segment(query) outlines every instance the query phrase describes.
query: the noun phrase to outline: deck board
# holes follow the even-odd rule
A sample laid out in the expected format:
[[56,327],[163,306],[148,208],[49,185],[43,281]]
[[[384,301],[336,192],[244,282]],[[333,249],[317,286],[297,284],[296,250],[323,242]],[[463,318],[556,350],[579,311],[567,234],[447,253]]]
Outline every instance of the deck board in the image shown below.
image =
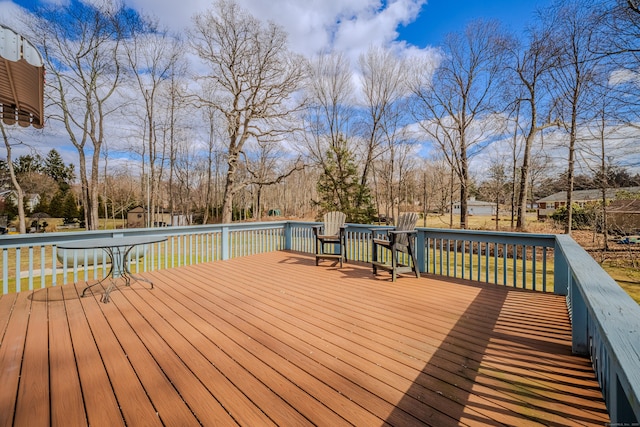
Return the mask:
[[48,327],[50,351],[49,350],[51,407],[51,425],[61,427],[82,425],[86,419],[86,414],[75,357],[68,357],[74,354],[69,324],[65,309],[65,302],[63,298],[62,287],[52,287],[47,290],[47,304],[49,308],[49,323]]
[[49,345],[47,323],[47,304],[30,303],[30,313],[25,338],[25,348],[33,350],[24,353],[21,369],[16,407],[15,424],[20,425],[48,425],[50,409],[49,404],[49,366],[47,357]]
[[[396,425],[603,425],[609,419],[589,360],[571,354],[570,326],[563,297],[457,279],[405,276],[392,283],[387,274],[372,275],[369,265],[346,263],[341,270],[327,261],[316,267],[314,257],[291,252],[276,252],[224,261],[143,273],[156,284],[152,291],[145,282],[113,291],[109,305],[98,302],[104,289],[95,289],[95,295],[79,298],[84,283],[0,297],[0,425],[314,425]],[[34,401],[44,403],[33,411]]]
[[10,312],[10,316],[7,322],[7,327],[0,346],[0,397],[0,426],[12,426],[15,414],[15,405],[18,395],[18,389],[19,381],[22,365],[22,360],[31,304],[27,293],[19,293],[9,308]]

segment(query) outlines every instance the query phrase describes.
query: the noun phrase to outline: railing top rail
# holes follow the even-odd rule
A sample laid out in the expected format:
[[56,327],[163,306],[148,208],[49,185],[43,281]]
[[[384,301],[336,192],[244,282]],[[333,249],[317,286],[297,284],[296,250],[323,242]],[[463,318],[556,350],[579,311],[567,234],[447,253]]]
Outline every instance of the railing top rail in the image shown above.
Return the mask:
[[640,396],[640,307],[600,266],[583,248],[568,235],[558,235],[556,239],[557,243],[557,249],[561,251],[566,260],[570,260],[569,267],[578,285],[577,287],[589,311],[593,326],[599,329],[600,336],[605,342],[611,357],[622,370],[619,376],[623,387],[629,396]]
[[287,221],[274,221],[271,222],[235,223],[231,224],[213,224],[203,225],[166,227],[105,230],[97,230],[78,232],[39,233],[16,235],[5,235],[0,237],[0,249],[7,248],[24,247],[46,245],[53,245],[73,240],[81,240],[112,237],[129,236],[149,236],[164,235],[171,236],[202,233],[219,232],[224,228],[235,230],[252,230],[282,228],[286,225]]
[[507,231],[471,230],[453,230],[449,229],[429,228],[418,227],[417,230],[425,232],[430,237],[457,240],[488,241],[498,243],[515,243],[522,244],[524,240],[530,245],[549,246],[553,247],[555,243],[556,234],[511,232]]

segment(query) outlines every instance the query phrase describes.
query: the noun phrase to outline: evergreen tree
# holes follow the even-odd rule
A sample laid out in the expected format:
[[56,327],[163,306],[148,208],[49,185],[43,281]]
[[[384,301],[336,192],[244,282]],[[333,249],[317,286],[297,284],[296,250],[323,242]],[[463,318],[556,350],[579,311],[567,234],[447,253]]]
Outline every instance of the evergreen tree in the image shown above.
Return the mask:
[[74,168],[74,164],[65,165],[61,156],[55,149],[51,149],[44,161],[43,172],[55,180],[62,191],[65,192],[70,188],[70,184],[75,177]]
[[63,204],[62,215],[65,224],[74,223],[79,217],[80,213],[78,208],[76,199],[72,191],[68,191],[65,196]]
[[321,208],[322,213],[335,210],[344,212],[347,216],[347,221],[355,223],[367,223],[371,221],[375,213],[369,188],[360,184],[358,172],[353,154],[348,150],[347,141],[341,137],[339,143],[335,145],[328,151],[323,173],[320,177],[317,186],[319,197],[318,203]]
[[63,208],[65,197],[65,193],[61,191],[57,191],[51,199],[48,212],[51,216],[51,217],[58,218],[64,217],[64,208]]

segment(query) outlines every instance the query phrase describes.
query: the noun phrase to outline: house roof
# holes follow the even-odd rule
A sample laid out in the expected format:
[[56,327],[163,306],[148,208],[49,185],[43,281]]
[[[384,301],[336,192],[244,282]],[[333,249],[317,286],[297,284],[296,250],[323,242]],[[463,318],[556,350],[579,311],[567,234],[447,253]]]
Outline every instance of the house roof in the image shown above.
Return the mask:
[[[589,189],[587,190],[579,190],[573,191],[573,202],[579,202],[601,200],[602,198],[602,189]],[[606,190],[606,198],[610,200],[615,198],[618,192],[623,191],[634,193],[640,193],[640,186],[631,187],[611,188]],[[537,203],[560,202],[566,201],[567,197],[567,191],[562,191],[538,200]]]
[[495,203],[485,201],[477,200],[471,200],[471,199],[467,201],[467,206],[470,207],[490,206],[491,207],[495,206]]
[[[495,203],[485,201],[477,200],[474,198],[471,198],[467,199],[467,207],[472,207],[477,206],[475,207],[486,206],[495,206]],[[458,201],[454,202],[454,204],[458,204],[460,203],[459,199]]]
[[626,199],[624,200],[618,200],[612,201],[609,205],[607,209],[609,213],[628,214],[640,214],[640,199]]

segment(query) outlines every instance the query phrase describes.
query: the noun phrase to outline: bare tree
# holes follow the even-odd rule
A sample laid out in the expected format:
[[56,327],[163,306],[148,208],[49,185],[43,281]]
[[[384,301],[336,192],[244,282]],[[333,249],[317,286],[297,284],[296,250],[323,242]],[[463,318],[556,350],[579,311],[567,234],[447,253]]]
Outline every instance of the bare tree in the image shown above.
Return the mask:
[[213,89],[213,96],[206,99],[202,95],[198,98],[203,105],[209,105],[221,112],[225,119],[227,139],[227,171],[222,212],[222,223],[231,222],[233,198],[236,193],[246,186],[247,182],[237,179],[240,156],[248,139],[278,143],[296,128],[291,124],[301,107],[301,103],[295,102],[294,95],[300,87],[305,75],[303,61],[288,50],[286,33],[274,23],[264,24],[242,9],[234,1],[220,0],[215,3],[214,9],[194,17],[194,27],[191,33],[192,45],[199,56],[210,68],[210,72],[203,77]]
[[493,157],[486,173],[486,179],[479,189],[480,193],[489,200],[495,203],[495,229],[499,231],[499,219],[500,206],[504,201],[507,191],[508,182],[507,181],[507,165],[503,162],[499,153],[496,153],[496,157]]
[[566,201],[567,211],[567,221],[565,225],[565,233],[570,234],[572,226],[572,202],[578,133],[579,127],[591,120],[593,113],[593,94],[596,87],[594,78],[600,57],[596,52],[598,29],[595,9],[592,2],[588,0],[573,0],[561,2],[549,11],[557,16],[553,34],[557,39],[556,45],[559,49],[558,55],[559,63],[552,70],[552,74],[555,84],[555,97],[558,102],[563,127],[568,134],[567,197]]
[[320,172],[317,190],[318,200],[315,201],[322,211],[339,210],[347,214],[347,222],[368,222],[374,215],[369,186],[363,184],[363,171],[369,167],[363,165],[367,158],[367,147],[362,158],[357,158],[359,139],[354,130],[356,119],[355,97],[350,64],[344,54],[334,53],[325,53],[316,57],[310,64],[310,82],[308,90],[309,105],[307,122],[306,144],[311,158]]
[[491,117],[497,111],[495,103],[498,91],[496,87],[504,67],[504,56],[505,40],[497,22],[476,21],[469,24],[463,33],[453,33],[446,36],[443,46],[443,55],[442,62],[431,78],[430,74],[424,75],[414,86],[413,90],[417,99],[417,105],[414,113],[424,131],[438,146],[460,180],[460,203],[461,207],[460,228],[466,228],[467,202],[469,191],[469,159],[483,149],[489,141],[488,136],[494,133],[496,123]]
[[110,216],[113,220],[120,219],[124,221],[129,210],[139,203],[141,196],[137,183],[137,179],[127,165],[115,168],[109,168],[109,173],[105,175],[104,185],[106,195],[105,200],[105,210],[109,205],[111,208]]
[[[122,22],[119,28],[123,38],[127,38],[123,49],[131,75],[144,103],[147,144],[146,150],[149,179],[147,190],[149,194],[147,198],[151,203],[147,208],[149,225],[153,225],[156,211],[159,206],[162,170],[166,153],[159,147],[158,138],[159,116],[156,112],[158,108],[158,96],[165,85],[171,85],[177,69],[176,65],[180,61],[183,49],[181,42],[165,30],[160,30],[149,18],[142,18],[136,14],[130,13]],[[173,89],[169,86],[167,90]]]
[[321,169],[326,169],[327,159],[327,152],[338,151],[342,140],[351,140],[354,115],[353,107],[355,100],[350,68],[347,58],[343,55],[338,53],[323,53],[315,58],[309,65],[310,73],[309,88],[307,89],[309,101],[309,112],[307,120],[306,144],[309,156]]
[[9,135],[6,130],[2,120],[0,120],[0,129],[6,150],[6,161],[13,187],[16,193],[16,201],[18,212],[18,219],[19,221],[18,230],[20,234],[26,234],[26,218],[24,206],[24,193],[22,188],[17,179],[13,164],[12,155],[12,147]]
[[46,91],[53,109],[49,107],[50,118],[61,122],[78,153],[79,175],[82,190],[81,195],[87,229],[98,229],[99,164],[102,147],[107,134],[106,125],[107,117],[116,109],[108,103],[120,81],[121,71],[118,56],[121,41],[115,24],[121,17],[122,10],[120,3],[104,0],[88,3],[80,2],[38,10],[38,19],[32,20],[29,25],[33,33],[32,38],[41,48],[47,68]]
[[394,136],[407,124],[400,120],[403,109],[401,103],[407,94],[406,81],[409,74],[404,60],[395,56],[390,50],[386,50],[380,47],[372,47],[365,53],[360,56],[359,61],[366,113],[364,120],[364,152],[361,170],[361,185],[368,185],[369,174],[375,159],[391,147],[393,142],[400,139]]
[[558,50],[551,37],[552,22],[547,25],[530,29],[528,44],[523,47],[518,45],[512,52],[513,70],[519,90],[516,94],[518,125],[515,130],[517,133],[520,125],[524,128],[524,142],[517,195],[516,214],[516,229],[521,230],[526,229],[526,217],[528,197],[530,190],[530,168],[532,160],[532,149],[540,133],[546,128],[559,125],[559,121],[551,117],[555,107],[551,94],[550,79],[550,71],[557,65]]

